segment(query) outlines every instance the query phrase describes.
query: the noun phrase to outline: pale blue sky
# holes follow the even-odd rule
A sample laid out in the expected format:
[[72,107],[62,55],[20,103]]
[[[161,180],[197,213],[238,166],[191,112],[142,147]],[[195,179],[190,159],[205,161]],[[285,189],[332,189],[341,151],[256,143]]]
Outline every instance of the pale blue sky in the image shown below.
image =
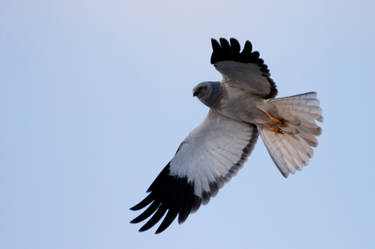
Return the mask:
[[[34,1],[5,0],[0,3],[0,149],[0,249],[141,248],[237,248],[258,249],[375,248],[375,206],[374,193],[375,166],[372,159],[374,135],[374,83],[375,5],[373,1],[185,1],[120,1],[116,0]],[[145,190],[169,160],[186,134],[204,118],[208,109],[192,96],[192,88],[202,80],[219,80],[220,76],[209,63],[211,37],[235,37],[242,43],[248,38],[268,65],[279,90],[279,97],[310,91],[318,91],[325,118],[320,144],[307,168],[286,180],[281,177],[260,140],[244,168],[211,201],[180,226],[175,223],[164,233],[154,236],[153,231],[137,233],[140,226],[128,222],[138,214],[128,210],[145,196]]]

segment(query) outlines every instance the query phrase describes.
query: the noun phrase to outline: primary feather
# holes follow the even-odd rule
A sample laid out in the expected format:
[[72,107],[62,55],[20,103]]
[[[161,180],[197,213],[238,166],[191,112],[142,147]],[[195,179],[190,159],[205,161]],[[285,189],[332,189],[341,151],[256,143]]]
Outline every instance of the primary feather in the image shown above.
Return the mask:
[[284,177],[301,169],[308,163],[313,154],[312,147],[316,147],[318,143],[316,136],[321,135],[321,128],[315,123],[323,120],[322,113],[316,93],[312,92],[284,98],[275,99],[277,89],[267,66],[259,56],[259,52],[253,51],[251,42],[246,41],[242,52],[239,42],[232,37],[229,41],[221,37],[218,41],[212,38],[212,49],[211,62],[223,77],[221,82],[215,82],[209,81],[198,84],[193,90],[193,94],[210,109],[206,118],[199,126],[192,130],[179,147],[175,155],[147,190],[149,195],[131,209],[136,210],[145,209],[140,215],[130,222],[137,223],[149,219],[138,231],[144,231],[150,228],[162,219],[162,221],[155,233],[163,232],[177,217],[179,223],[184,222],[192,212],[198,210],[201,205],[208,203],[211,197],[215,196],[220,188],[235,175],[245,162],[253,149],[257,140],[259,132],[272,159]]

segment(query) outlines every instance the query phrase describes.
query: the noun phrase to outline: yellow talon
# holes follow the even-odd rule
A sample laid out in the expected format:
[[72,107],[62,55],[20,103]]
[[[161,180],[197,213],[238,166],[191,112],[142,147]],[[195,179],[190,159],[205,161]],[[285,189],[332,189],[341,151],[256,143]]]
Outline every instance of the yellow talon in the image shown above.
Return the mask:
[[278,119],[272,116],[270,113],[266,112],[265,113],[273,122],[278,124],[282,123],[281,120]]
[[272,126],[268,124],[264,124],[268,129],[277,134],[283,134],[284,133],[281,129],[276,127],[272,127]]

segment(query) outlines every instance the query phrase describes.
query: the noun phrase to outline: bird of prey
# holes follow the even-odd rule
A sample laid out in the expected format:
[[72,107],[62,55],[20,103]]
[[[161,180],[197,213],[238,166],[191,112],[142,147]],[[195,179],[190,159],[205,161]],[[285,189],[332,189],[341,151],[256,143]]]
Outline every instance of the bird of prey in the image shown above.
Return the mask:
[[238,41],[232,37],[229,41],[221,37],[219,41],[212,39],[212,48],[211,63],[222,75],[222,82],[209,81],[200,83],[193,88],[193,95],[209,108],[208,114],[202,123],[191,131],[179,147],[175,155],[157,177],[148,189],[148,196],[130,210],[146,209],[130,223],[137,223],[151,217],[138,231],[145,231],[152,227],[164,216],[163,220],[155,233],[163,232],[178,215],[178,222],[183,223],[191,213],[197,210],[201,204],[207,204],[210,198],[216,195],[219,189],[235,175],[245,162],[256,144],[259,133],[274,163],[285,178],[306,166],[313,154],[312,148],[318,145],[316,137],[321,134],[321,129],[315,121],[323,122],[322,113],[315,91],[288,97],[276,98],[277,92],[275,82],[271,79],[269,70],[257,51],[252,51],[252,44],[247,40],[242,50]]

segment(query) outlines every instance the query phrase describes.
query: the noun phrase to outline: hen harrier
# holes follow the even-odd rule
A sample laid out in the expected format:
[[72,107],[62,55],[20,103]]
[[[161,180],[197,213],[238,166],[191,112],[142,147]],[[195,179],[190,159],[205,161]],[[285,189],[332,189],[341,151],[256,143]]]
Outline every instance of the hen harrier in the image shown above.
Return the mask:
[[221,73],[223,78],[221,82],[209,81],[198,84],[193,90],[193,94],[204,104],[209,107],[209,112],[204,121],[190,133],[180,145],[175,155],[151,185],[147,191],[149,195],[130,210],[139,210],[148,206],[146,210],[130,222],[137,223],[151,217],[138,231],[144,231],[152,227],[165,215],[156,233],[164,231],[178,215],[178,222],[183,223],[191,213],[197,210],[201,204],[207,204],[211,196],[215,196],[220,188],[234,176],[247,159],[254,147],[258,137],[259,132],[272,159],[284,177],[301,169],[306,165],[313,154],[312,147],[316,147],[318,143],[316,137],[321,134],[321,128],[316,124],[315,120],[322,122],[322,113],[316,93],[312,92],[276,99],[277,90],[267,67],[257,51],[252,52],[252,44],[247,40],[241,52],[239,42],[233,38],[228,41],[222,37],[219,41],[212,39],[212,48],[211,63]]

